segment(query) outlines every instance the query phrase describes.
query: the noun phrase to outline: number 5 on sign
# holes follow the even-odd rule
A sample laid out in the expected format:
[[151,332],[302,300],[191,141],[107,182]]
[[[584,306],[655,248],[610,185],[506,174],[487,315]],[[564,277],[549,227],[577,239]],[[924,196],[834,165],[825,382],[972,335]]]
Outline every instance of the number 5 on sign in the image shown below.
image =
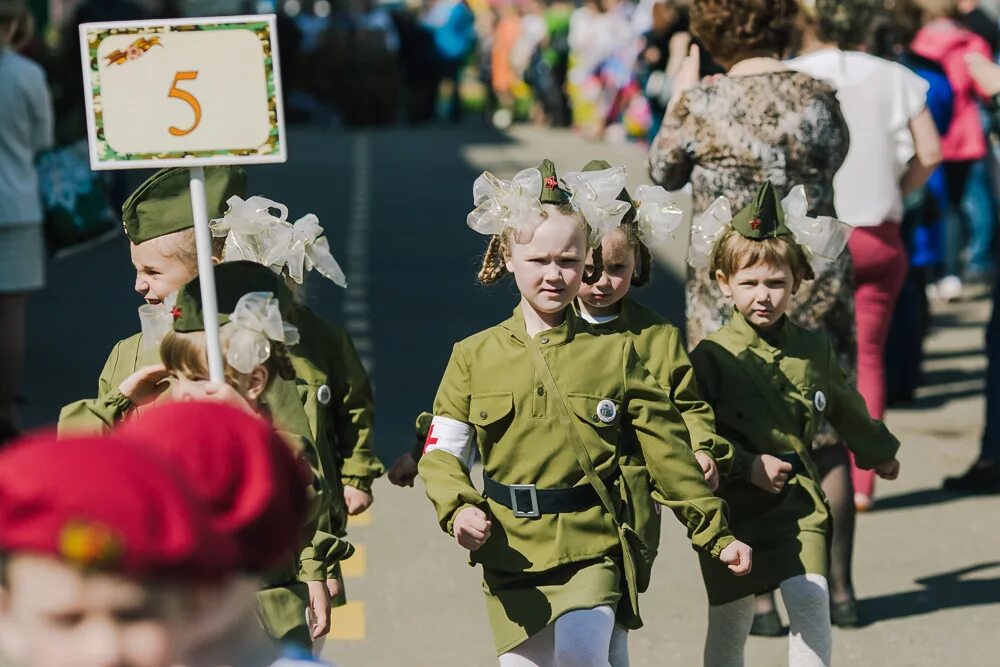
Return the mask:
[[174,78],[173,84],[169,92],[169,97],[180,99],[190,105],[194,113],[194,121],[192,125],[186,129],[181,130],[176,127],[172,126],[169,129],[170,134],[174,136],[183,136],[191,133],[197,128],[201,120],[201,106],[197,99],[187,91],[182,90],[177,87],[178,82],[197,79],[198,72],[178,72]]
[[271,15],[177,20],[84,24],[80,28],[88,116],[91,162],[94,169],[108,169],[250,163],[283,162],[286,156],[275,21]]

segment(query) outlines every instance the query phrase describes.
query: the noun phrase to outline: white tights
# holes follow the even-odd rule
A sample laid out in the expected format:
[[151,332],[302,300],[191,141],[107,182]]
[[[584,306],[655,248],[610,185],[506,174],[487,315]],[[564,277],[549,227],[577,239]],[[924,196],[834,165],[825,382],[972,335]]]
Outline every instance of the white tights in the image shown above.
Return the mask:
[[[788,661],[789,667],[829,667],[832,649],[832,635],[829,611],[829,597],[827,581],[821,575],[807,574],[785,579],[779,585],[782,598],[788,612],[790,627]],[[753,620],[754,608],[753,595],[726,604],[709,606],[709,624],[704,655],[705,667],[744,667],[744,647]]]
[[544,629],[510,651],[499,656],[499,667],[628,667],[627,631],[614,623],[615,617],[614,610],[609,606],[601,606],[593,609],[577,610],[565,614]]

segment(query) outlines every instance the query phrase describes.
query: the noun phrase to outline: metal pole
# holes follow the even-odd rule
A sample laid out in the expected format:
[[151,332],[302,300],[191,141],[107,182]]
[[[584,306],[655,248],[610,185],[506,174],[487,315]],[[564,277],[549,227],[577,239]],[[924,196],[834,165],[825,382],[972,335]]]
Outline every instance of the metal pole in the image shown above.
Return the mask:
[[211,247],[211,236],[208,220],[204,180],[204,168],[199,166],[190,168],[190,187],[196,243],[203,317],[205,326],[206,344],[209,366],[209,374],[211,382],[224,382],[225,378],[219,333],[218,310]]

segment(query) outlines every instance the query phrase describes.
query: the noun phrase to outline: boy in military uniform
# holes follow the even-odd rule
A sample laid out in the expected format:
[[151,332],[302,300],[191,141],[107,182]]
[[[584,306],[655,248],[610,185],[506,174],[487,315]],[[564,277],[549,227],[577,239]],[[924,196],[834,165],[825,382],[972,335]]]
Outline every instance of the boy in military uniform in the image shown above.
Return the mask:
[[807,243],[814,262],[841,252],[846,236],[835,242],[840,223],[831,219],[813,220],[784,210],[769,182],[764,183],[754,201],[718,230],[710,265],[723,293],[735,303],[733,320],[698,345],[690,356],[704,397],[714,406],[717,426],[732,448],[718,495],[729,503],[733,534],[754,546],[755,568],[749,577],[734,579],[709,558],[700,558],[710,604],[709,627],[705,650],[707,667],[742,666],[744,645],[754,616],[753,595],[779,588],[790,617],[789,664],[795,667],[828,666],[832,649],[827,580],[829,511],[808,446],[821,419],[827,419],[844,439],[862,468],[875,470],[882,478],[895,479],[900,466],[895,456],[899,443],[882,423],[871,419],[861,395],[845,380],[826,334],[800,328],[784,315],[801,281],[814,278],[806,250],[797,240]]
[[[627,421],[647,459],[658,501],[672,508],[687,526],[694,547],[723,562],[737,575],[750,571],[750,548],[734,539],[726,526],[725,504],[712,494],[692,453],[684,425],[668,395],[642,365],[629,337],[596,335],[569,308],[583,279],[589,233],[597,227],[571,204],[551,162],[545,160],[540,169],[524,170],[507,182],[485,173],[474,186],[477,209],[468,217],[471,228],[492,235],[479,278],[487,285],[512,272],[522,298],[509,319],[456,344],[434,402],[434,416],[418,468],[441,525],[482,566],[487,607],[500,665],[550,664],[557,657],[568,664],[607,666],[615,621],[632,628],[640,626],[637,603],[637,549],[632,528],[623,522],[617,484],[623,429]],[[484,494],[469,479],[473,442],[478,448],[484,468]],[[594,273],[585,278],[593,281],[601,269],[599,250]]]

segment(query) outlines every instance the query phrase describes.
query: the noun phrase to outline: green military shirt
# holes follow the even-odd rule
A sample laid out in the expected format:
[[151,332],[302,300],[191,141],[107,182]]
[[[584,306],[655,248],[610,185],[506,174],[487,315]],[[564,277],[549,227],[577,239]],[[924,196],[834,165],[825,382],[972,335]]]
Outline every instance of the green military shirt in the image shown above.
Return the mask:
[[[527,346],[537,345],[578,418],[585,424],[586,445],[598,474],[604,479],[617,467],[625,424],[633,431],[646,458],[659,502],[672,508],[687,528],[694,546],[715,556],[733,539],[725,523],[725,504],[711,493],[691,450],[686,429],[669,397],[639,360],[630,337],[597,335],[568,308],[565,323],[529,339],[521,310],[518,306],[510,319],[456,344],[434,403],[434,414],[472,425],[486,476],[504,484],[534,484],[543,489],[567,488],[589,484],[576,457],[570,435],[560,425],[555,397],[549,397]],[[483,547],[471,554],[471,560],[498,572],[533,573],[614,553],[621,544],[612,518],[599,506],[573,513],[545,514],[533,519],[515,517],[511,509],[483,497],[472,484],[466,464],[447,451],[431,450],[420,459],[419,470],[442,527],[450,533],[456,513],[468,506],[478,506],[493,518],[492,534]],[[608,422],[607,410],[598,411],[601,401],[611,401],[616,409]]]
[[[729,323],[700,343],[690,355],[702,394],[714,406],[718,431],[732,444],[732,465],[717,494],[728,502],[733,533],[754,548],[754,567],[750,575],[741,578],[725,577],[715,563],[701,559],[711,604],[719,604],[773,588],[784,579],[803,573],[826,574],[829,511],[808,447],[821,420],[827,419],[854,453],[859,466],[868,469],[894,458],[899,444],[882,423],[872,419],[859,392],[845,380],[827,335],[807,330],[786,319],[765,339],[737,311]],[[749,473],[755,456],[768,453],[797,464],[797,474],[791,477],[782,492],[774,495],[749,483]]]

